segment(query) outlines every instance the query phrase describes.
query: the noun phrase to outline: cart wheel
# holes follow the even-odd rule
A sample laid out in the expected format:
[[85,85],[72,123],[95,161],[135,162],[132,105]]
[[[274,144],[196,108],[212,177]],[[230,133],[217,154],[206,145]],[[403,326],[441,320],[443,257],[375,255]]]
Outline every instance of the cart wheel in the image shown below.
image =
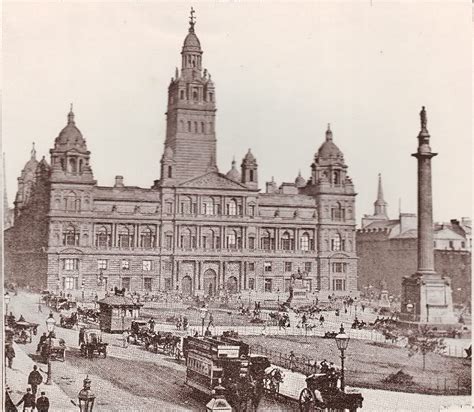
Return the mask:
[[300,412],[310,412],[314,411],[315,401],[315,396],[313,392],[307,388],[305,388],[301,391],[299,399]]

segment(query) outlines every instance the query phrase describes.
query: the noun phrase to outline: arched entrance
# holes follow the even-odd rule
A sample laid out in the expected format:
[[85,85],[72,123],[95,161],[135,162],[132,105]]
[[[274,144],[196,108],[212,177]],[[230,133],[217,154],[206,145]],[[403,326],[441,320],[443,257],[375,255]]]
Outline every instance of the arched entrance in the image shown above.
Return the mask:
[[233,294],[238,293],[238,282],[236,277],[234,276],[230,276],[232,277],[229,277],[226,284],[227,284],[227,290],[229,294]]
[[190,276],[184,276],[181,282],[181,287],[182,293],[184,296],[188,296],[192,295],[192,280]]
[[210,296],[214,296],[216,293],[216,289],[217,275],[215,271],[211,269],[209,269],[204,272],[203,279],[203,288],[204,294]]

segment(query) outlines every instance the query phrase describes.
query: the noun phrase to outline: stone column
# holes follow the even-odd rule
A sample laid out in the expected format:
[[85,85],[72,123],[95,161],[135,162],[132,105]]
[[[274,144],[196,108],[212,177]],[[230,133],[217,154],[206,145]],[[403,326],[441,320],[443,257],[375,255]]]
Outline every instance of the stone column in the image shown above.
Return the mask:
[[418,257],[418,261],[417,274],[434,274],[433,226],[432,195],[431,158],[438,154],[432,153],[429,144],[430,136],[426,127],[426,114],[423,106],[422,114],[422,129],[418,136],[419,143],[417,153],[411,155],[418,160]]

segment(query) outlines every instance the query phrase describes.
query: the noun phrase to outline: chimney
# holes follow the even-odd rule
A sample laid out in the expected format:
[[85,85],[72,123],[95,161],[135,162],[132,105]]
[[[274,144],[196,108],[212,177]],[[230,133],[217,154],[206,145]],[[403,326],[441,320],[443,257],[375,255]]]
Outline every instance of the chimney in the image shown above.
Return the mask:
[[123,176],[115,176],[115,183],[114,187],[124,187],[123,178]]

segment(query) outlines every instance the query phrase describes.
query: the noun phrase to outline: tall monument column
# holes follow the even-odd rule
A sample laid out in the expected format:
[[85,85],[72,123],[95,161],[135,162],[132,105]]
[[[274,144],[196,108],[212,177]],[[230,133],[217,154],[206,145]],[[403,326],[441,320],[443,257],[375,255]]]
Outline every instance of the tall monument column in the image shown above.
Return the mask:
[[452,305],[452,292],[449,278],[438,275],[434,268],[433,209],[431,159],[438,154],[432,152],[429,144],[430,136],[427,127],[427,115],[424,105],[420,113],[421,129],[418,135],[418,148],[416,153],[412,154],[418,161],[418,235],[417,273],[403,278],[402,287],[401,320],[408,322],[442,325],[451,325],[456,323]]
[[438,153],[432,153],[429,144],[430,136],[427,127],[427,117],[424,105],[420,113],[421,127],[418,137],[418,149],[416,153],[412,154],[418,160],[418,252],[418,259],[417,274],[435,274],[434,267],[433,226],[432,187],[431,160]]

